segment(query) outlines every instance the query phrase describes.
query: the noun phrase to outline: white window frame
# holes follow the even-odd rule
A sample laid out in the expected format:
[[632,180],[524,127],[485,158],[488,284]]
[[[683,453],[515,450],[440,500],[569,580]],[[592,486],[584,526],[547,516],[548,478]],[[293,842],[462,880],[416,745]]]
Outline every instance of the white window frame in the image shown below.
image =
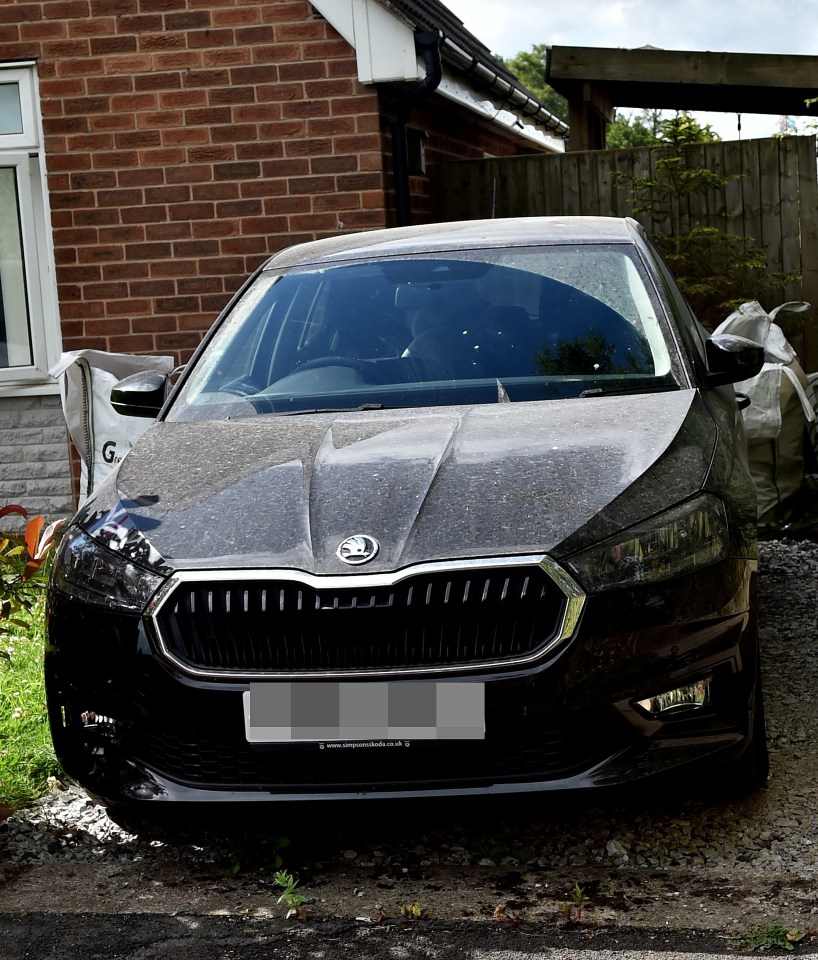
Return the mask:
[[46,178],[46,169],[36,67],[33,61],[24,63],[0,63],[0,84],[17,84],[20,95],[23,133],[0,134],[0,167],[15,169],[28,310],[31,363],[19,366],[0,367],[0,396],[52,393],[58,392],[58,385],[47,373],[60,356],[61,342],[55,264]]

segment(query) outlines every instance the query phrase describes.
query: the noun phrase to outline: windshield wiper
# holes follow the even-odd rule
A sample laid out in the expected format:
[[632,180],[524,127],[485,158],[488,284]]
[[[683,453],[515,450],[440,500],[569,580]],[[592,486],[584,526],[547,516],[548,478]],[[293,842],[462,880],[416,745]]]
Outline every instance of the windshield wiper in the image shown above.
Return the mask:
[[680,389],[678,384],[657,384],[650,386],[643,386],[639,387],[635,386],[615,389],[609,389],[601,387],[590,388],[581,392],[579,398],[602,396],[623,395],[642,393],[668,392]]
[[381,403],[366,403],[356,407],[318,408],[311,408],[299,410],[283,411],[273,411],[276,415],[283,416],[293,416],[313,414],[334,413],[380,410],[385,409],[385,405]]

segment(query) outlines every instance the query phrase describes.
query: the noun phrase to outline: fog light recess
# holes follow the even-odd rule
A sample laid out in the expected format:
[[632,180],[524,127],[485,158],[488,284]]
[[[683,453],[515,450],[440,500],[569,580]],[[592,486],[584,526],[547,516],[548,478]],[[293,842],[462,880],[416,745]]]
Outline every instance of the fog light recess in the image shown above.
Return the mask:
[[677,715],[699,710],[710,705],[710,689],[711,678],[707,678],[645,699],[637,701],[637,705],[656,719],[671,719]]

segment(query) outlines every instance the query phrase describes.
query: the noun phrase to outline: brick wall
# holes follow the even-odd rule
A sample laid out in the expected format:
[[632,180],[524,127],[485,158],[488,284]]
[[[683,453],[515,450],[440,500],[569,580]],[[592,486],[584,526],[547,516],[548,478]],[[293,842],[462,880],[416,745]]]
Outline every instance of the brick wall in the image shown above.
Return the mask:
[[353,50],[302,0],[18,0],[0,5],[0,59],[38,58],[64,349],[90,347],[118,352],[173,353],[183,361],[241,281],[270,253],[298,240],[384,225],[382,143],[376,90],[358,84]]

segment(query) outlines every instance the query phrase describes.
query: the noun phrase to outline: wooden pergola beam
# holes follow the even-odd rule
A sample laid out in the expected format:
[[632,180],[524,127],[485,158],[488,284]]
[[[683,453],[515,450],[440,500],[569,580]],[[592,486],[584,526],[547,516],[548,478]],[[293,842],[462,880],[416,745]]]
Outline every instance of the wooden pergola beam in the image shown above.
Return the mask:
[[[604,148],[604,138],[599,142],[599,123],[610,120],[598,103],[627,107],[787,115],[818,115],[818,104],[807,104],[810,99],[818,97],[818,56],[672,51],[651,48],[625,49],[554,46],[549,51],[546,72],[547,82],[568,100],[572,149]],[[579,128],[574,127],[572,116],[577,117]]]

